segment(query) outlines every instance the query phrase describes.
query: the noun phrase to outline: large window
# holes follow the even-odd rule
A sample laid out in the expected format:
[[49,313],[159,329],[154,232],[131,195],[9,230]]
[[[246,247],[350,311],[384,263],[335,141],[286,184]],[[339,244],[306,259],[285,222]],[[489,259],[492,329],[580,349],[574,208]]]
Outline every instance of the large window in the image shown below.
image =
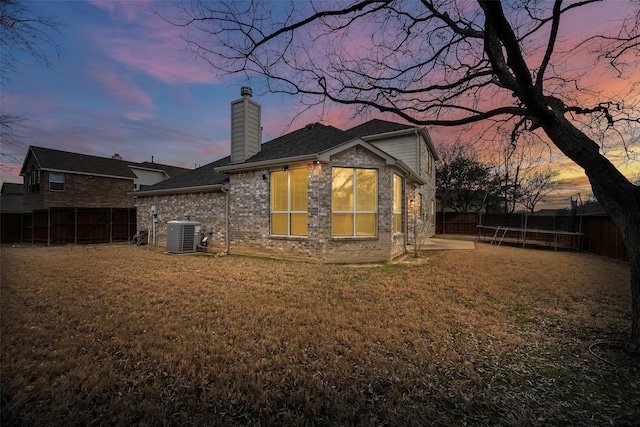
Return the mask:
[[308,180],[307,169],[295,169],[291,170],[272,172],[271,177],[271,234],[276,235],[283,235],[306,236],[308,227]]
[[332,168],[332,236],[375,236],[377,231],[377,171],[373,169],[339,168]]
[[403,201],[402,192],[402,178],[398,175],[394,174],[393,177],[393,233],[402,233],[402,205],[403,207],[402,199]]
[[65,177],[64,173],[59,173],[51,172],[49,175],[49,189],[52,191],[64,191]]

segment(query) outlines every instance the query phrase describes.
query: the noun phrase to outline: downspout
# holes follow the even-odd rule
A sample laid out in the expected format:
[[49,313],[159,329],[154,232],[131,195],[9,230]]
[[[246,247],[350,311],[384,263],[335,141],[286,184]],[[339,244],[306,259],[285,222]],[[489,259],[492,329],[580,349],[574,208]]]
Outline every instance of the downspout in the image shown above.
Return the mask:
[[230,249],[230,240],[229,235],[230,229],[229,206],[229,192],[227,188],[226,189],[224,185],[220,187],[223,193],[225,193],[225,225],[226,229],[225,234],[225,250],[221,253],[216,255],[220,256],[228,254]]
[[404,253],[408,252],[407,248],[408,242],[408,229],[409,215],[407,187],[407,177],[405,176],[403,180],[403,196],[402,198],[403,202],[403,206],[402,208],[404,212],[404,228],[403,232],[404,236]]

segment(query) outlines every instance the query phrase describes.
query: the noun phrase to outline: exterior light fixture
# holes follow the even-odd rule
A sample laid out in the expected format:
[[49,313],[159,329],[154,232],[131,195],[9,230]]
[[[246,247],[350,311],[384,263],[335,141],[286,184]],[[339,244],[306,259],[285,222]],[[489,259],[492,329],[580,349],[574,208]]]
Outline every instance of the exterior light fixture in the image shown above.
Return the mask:
[[282,171],[287,171],[288,170],[288,166],[283,166],[282,169]]

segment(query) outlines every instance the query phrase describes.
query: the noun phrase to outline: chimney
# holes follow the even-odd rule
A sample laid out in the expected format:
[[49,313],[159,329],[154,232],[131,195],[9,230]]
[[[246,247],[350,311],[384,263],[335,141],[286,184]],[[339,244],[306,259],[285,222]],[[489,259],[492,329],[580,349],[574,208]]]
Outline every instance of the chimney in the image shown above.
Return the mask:
[[242,87],[241,92],[242,98],[238,100],[231,102],[231,164],[243,162],[260,152],[261,138],[261,106],[251,99],[253,90],[249,87]]

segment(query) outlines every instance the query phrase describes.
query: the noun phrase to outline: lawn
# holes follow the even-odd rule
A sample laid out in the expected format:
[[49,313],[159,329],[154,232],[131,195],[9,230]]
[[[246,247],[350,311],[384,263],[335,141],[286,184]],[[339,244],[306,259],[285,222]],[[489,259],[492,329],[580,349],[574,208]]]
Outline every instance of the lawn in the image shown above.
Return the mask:
[[629,264],[589,254],[492,246],[478,242],[476,250],[427,252],[392,263],[353,265],[328,265],[236,256],[165,255],[160,248],[130,246],[126,244],[46,247],[1,247],[1,425],[124,425],[528,425],[638,425],[640,414],[640,359],[625,352],[621,344],[630,332]]

